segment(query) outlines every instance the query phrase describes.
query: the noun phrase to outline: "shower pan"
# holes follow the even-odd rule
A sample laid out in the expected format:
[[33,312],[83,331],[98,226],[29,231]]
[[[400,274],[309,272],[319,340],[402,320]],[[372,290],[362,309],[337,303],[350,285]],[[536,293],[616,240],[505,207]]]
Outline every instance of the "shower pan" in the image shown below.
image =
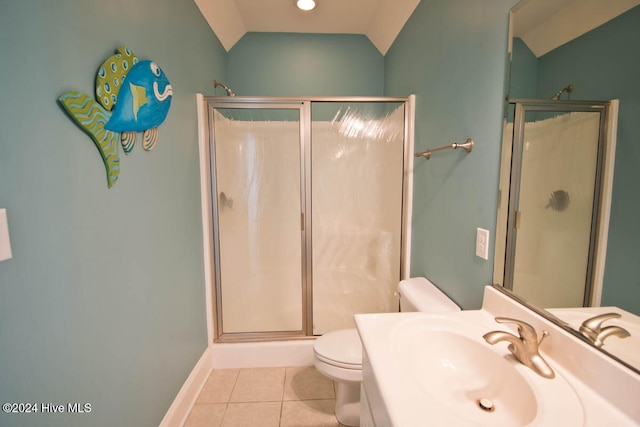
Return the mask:
[[396,285],[405,274],[408,221],[410,146],[410,98],[365,97],[349,98],[254,98],[237,97],[204,97],[208,115],[211,239],[213,254],[214,342],[229,342],[303,338],[353,326],[353,315],[357,313],[397,311]]

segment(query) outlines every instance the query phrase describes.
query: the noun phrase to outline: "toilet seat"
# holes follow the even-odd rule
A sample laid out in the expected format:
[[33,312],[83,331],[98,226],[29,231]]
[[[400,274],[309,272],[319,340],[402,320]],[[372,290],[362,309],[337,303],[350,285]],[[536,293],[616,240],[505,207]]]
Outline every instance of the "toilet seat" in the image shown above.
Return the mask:
[[327,333],[315,340],[314,347],[314,365],[317,371],[336,382],[338,386],[336,397],[335,410],[336,417],[341,424],[347,426],[358,426],[360,418],[360,385],[362,381],[362,345],[357,329],[344,329]]
[[362,346],[359,335],[356,329],[345,329],[327,333],[317,339],[314,344],[314,352],[316,357],[325,363],[345,369],[362,370]]

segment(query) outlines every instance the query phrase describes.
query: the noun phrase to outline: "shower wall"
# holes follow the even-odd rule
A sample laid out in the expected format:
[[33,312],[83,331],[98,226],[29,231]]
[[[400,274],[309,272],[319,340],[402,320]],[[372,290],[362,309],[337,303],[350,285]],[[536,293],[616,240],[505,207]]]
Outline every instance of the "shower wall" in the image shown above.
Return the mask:
[[215,169],[218,201],[220,291],[223,333],[301,331],[303,326],[304,236],[312,241],[312,301],[313,319],[312,334],[317,335],[334,330],[353,326],[353,313],[398,311],[398,301],[395,293],[400,274],[401,250],[404,137],[404,104],[395,102],[390,106],[319,103],[317,107],[312,103],[311,150],[311,198],[312,230],[301,230],[301,179],[306,173],[301,167],[299,110],[277,110],[266,117],[254,112],[222,109],[214,111]]

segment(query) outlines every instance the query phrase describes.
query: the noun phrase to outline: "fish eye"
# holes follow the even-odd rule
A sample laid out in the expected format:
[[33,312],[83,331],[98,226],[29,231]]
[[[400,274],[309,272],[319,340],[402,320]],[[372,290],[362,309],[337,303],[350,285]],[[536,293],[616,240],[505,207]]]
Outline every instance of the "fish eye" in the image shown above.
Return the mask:
[[154,74],[159,77],[161,73],[160,69],[159,68],[155,63],[151,62],[150,65],[151,70],[153,73]]

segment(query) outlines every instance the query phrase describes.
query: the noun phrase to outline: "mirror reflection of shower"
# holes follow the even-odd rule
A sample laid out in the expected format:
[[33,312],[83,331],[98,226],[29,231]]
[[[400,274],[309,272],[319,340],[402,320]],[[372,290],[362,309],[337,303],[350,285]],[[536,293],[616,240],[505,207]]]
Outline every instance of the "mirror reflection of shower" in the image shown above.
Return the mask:
[[[572,91],[573,93],[574,88],[573,84],[569,84],[569,85],[563,88],[554,95],[551,99],[555,101],[556,101],[560,100],[560,96],[565,92],[569,95]],[[570,94],[568,97],[568,99],[570,99]]]
[[506,172],[501,172],[501,193],[510,195],[499,205],[496,245],[505,245],[505,258],[496,257],[494,280],[532,304],[545,308],[587,306],[600,298],[599,279],[592,266],[598,265],[598,231],[601,221],[602,161],[601,156],[605,149],[604,127],[607,122],[609,101],[585,101],[559,102],[527,99],[521,102],[513,102],[515,115],[513,121],[505,124],[502,162]]
[[214,87],[214,88],[221,87],[226,91],[228,97],[229,96],[236,96],[234,92],[227,86],[223,83],[216,80],[213,81]]

